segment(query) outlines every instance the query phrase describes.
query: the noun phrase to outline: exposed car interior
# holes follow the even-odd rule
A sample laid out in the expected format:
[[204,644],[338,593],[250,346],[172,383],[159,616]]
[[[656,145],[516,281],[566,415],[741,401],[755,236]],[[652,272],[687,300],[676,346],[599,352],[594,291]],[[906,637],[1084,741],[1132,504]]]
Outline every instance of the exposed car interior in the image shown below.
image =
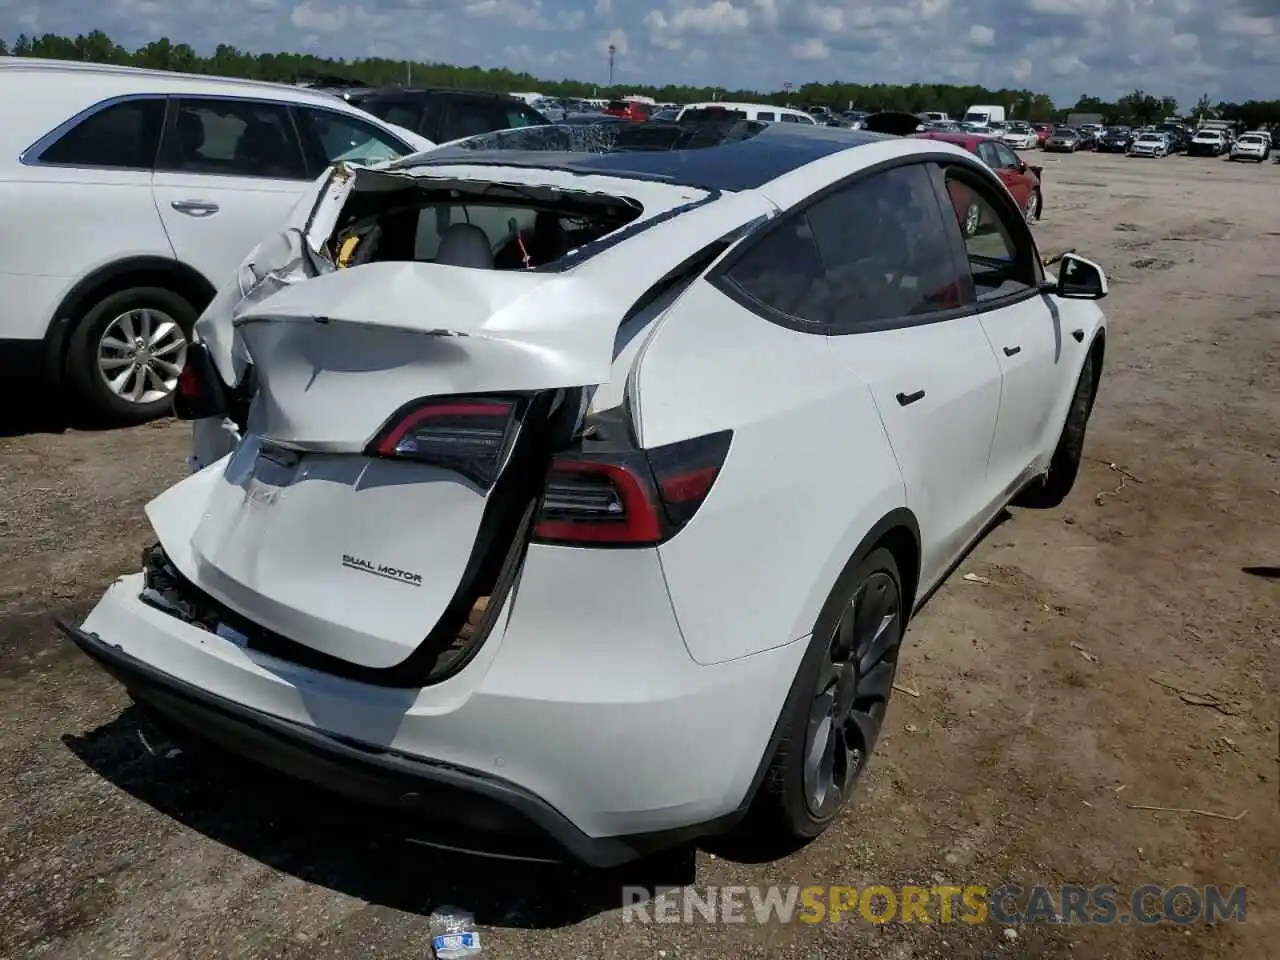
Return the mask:
[[460,197],[456,191],[413,190],[373,194],[369,200],[353,199],[346,224],[335,233],[330,255],[339,269],[381,261],[429,262],[475,269],[510,270],[532,269],[554,263],[572,251],[604,237],[633,221],[641,212],[639,205],[625,199],[567,195],[561,192],[555,201],[493,188],[473,198]]

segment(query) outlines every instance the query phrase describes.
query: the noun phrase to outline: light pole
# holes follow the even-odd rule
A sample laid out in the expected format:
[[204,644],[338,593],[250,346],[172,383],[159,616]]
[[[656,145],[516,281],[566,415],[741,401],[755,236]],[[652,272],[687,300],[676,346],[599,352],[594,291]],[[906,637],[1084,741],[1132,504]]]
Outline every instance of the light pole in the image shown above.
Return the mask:
[[608,45],[609,67],[609,87],[612,88],[614,84],[614,66],[616,51],[616,45],[612,44]]

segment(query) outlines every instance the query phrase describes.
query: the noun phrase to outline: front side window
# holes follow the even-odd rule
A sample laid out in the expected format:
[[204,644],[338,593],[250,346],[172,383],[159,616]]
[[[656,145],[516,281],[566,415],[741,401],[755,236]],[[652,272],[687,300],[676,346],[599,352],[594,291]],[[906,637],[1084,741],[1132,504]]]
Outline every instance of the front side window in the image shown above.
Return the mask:
[[974,289],[979,303],[1024,293],[1038,287],[1040,280],[1036,252],[1021,220],[1013,218],[995,198],[995,186],[986,183],[976,174],[967,174],[952,168],[946,174],[947,192],[963,238]]
[[1021,165],[1017,156],[1014,151],[1002,143],[997,143],[993,145],[997,159],[997,169],[1019,170]]
[[40,154],[38,160],[43,163],[78,166],[150,170],[155,161],[165,114],[165,98],[155,97],[121,101],[98,110],[83,119]]
[[799,122],[797,116],[793,114],[783,114],[781,117],[781,121],[784,122],[795,123]]
[[354,117],[318,108],[302,108],[298,114],[306,128],[312,132],[328,165],[342,161],[364,164],[371,164],[400,157],[408,151],[408,146],[366,122]]
[[179,99],[174,102],[173,120],[164,137],[158,169],[175,172],[288,179],[310,179],[288,107],[284,105],[231,99]]

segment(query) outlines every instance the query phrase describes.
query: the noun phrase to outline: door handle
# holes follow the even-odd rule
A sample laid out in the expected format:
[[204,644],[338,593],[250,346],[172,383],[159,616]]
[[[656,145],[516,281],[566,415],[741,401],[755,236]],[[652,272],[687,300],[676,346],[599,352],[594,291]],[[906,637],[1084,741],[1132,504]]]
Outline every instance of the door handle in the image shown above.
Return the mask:
[[219,209],[219,204],[200,200],[176,200],[171,202],[171,207],[177,211],[195,217],[205,217],[215,214]]
[[907,406],[925,397],[925,390],[919,390],[909,394],[900,392],[896,394],[896,399],[901,406]]
[[1084,329],[1074,329],[1071,334],[1074,339],[1078,342],[1082,342],[1084,338]]
[[1002,350],[1007,357],[1011,357],[1021,352],[1021,345],[1016,345],[1014,346],[1005,346]]

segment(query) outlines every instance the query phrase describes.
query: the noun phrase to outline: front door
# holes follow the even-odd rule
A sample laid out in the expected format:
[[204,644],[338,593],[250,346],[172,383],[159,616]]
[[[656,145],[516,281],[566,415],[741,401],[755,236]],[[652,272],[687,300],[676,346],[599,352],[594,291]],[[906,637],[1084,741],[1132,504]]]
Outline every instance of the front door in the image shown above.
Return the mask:
[[979,319],[1001,369],[1003,387],[990,464],[992,478],[1008,494],[1035,472],[1055,442],[1060,425],[1049,422],[1057,393],[1051,386],[1060,381],[1064,354],[1061,322],[1050,295],[1041,290],[1043,276],[1035,243],[1027,226],[988,179],[958,165],[944,170],[948,195],[962,198],[953,208],[970,209],[976,205],[982,210],[980,231],[970,236],[958,216],[952,229],[953,242],[963,246],[973,284]]
[[153,198],[177,259],[197,270],[217,288],[228,282],[246,255],[266,236],[283,226],[294,206],[307,192],[312,182],[289,110],[286,104],[226,98],[179,98],[171,102],[168,123],[152,182]]

